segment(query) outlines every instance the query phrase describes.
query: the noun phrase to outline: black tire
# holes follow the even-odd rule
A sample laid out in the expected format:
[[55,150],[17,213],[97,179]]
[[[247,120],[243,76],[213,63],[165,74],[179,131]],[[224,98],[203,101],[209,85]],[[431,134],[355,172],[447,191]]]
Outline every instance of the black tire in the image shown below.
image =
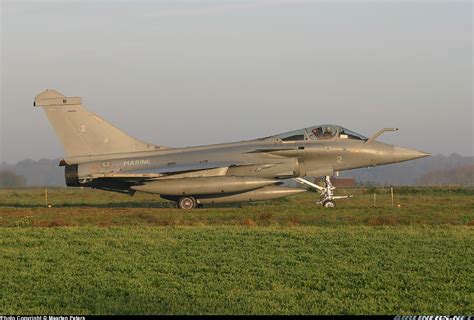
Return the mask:
[[197,204],[196,200],[192,197],[180,197],[177,202],[178,208],[187,210],[195,208]]
[[330,200],[327,200],[323,202],[323,207],[326,208],[332,208],[336,207],[336,203],[334,201]]

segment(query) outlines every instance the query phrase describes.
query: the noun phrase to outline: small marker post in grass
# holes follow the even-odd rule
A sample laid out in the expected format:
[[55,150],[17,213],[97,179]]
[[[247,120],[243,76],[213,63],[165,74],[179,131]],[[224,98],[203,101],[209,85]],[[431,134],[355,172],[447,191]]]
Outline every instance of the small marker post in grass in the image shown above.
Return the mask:
[[47,208],[51,208],[52,206],[52,205],[48,203],[48,190],[49,189],[45,188],[45,205]]
[[391,187],[391,205],[393,208],[394,204],[394,198],[393,187]]

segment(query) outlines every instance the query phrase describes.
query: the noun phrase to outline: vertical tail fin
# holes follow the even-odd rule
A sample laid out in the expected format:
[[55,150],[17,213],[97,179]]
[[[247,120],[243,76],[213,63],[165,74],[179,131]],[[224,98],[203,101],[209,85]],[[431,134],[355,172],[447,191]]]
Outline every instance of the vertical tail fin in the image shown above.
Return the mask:
[[34,106],[41,106],[46,114],[55,132],[59,138],[65,150],[66,154],[70,157],[79,156],[148,151],[163,149],[167,147],[150,144],[136,139],[128,135],[124,132],[84,108],[80,97],[66,97],[57,91],[53,90],[46,90],[35,96]]

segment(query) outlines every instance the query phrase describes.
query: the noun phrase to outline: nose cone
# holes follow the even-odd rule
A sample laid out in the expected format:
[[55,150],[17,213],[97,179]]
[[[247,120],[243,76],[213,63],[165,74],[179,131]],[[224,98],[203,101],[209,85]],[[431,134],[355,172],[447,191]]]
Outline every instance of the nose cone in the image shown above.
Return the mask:
[[405,161],[412,160],[429,156],[431,155],[428,153],[412,149],[404,148],[395,146],[394,148],[393,155],[393,162],[400,162]]

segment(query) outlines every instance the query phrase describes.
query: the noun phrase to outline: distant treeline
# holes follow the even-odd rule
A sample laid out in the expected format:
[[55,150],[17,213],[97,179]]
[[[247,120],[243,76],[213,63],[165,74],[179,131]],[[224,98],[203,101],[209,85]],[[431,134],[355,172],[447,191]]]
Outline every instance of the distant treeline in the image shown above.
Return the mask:
[[26,179],[24,176],[18,175],[13,172],[5,170],[0,170],[0,188],[21,187],[26,186]]
[[[8,164],[4,162],[0,164],[0,170],[16,174],[15,175],[24,177],[26,186],[65,186],[64,173],[64,168],[59,166],[59,159],[46,159],[44,158],[36,161],[30,159],[22,160],[15,164]],[[0,180],[4,180],[1,177]]]
[[[359,185],[435,185],[447,185],[474,186],[474,157],[467,157],[456,154],[446,156],[438,154],[434,156],[401,163],[370,168],[359,169],[341,172],[341,176],[354,177]],[[15,164],[9,164],[4,162],[0,164],[0,169],[3,173],[0,177],[0,187],[13,186],[65,186],[64,175],[64,168],[58,166],[60,160],[56,159],[43,159],[37,161],[29,159],[23,160]]]
[[341,172],[341,176],[354,177],[358,184],[371,185],[447,185],[474,186],[474,157],[468,157],[457,154],[446,156],[438,154],[438,155],[400,163],[370,168],[357,169],[343,172]]
[[466,186],[474,186],[474,164],[465,164],[467,165],[462,165],[449,169],[439,169],[430,171],[426,174],[422,175],[419,181],[421,185],[447,185],[454,184]]

